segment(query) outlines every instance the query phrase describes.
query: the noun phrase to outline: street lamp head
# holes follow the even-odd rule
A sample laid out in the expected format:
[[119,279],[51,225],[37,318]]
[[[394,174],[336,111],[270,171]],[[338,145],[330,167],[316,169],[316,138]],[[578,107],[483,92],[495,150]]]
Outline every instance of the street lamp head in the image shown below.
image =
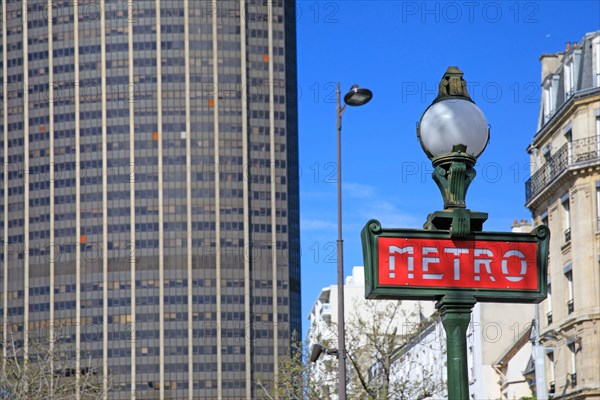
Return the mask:
[[435,161],[436,158],[442,157],[458,153],[476,159],[484,150],[489,140],[489,126],[483,113],[474,103],[467,92],[466,83],[462,77],[463,73],[456,67],[449,67],[440,83],[438,96],[423,114],[419,123],[417,134],[423,149],[429,158]]
[[339,350],[337,349],[330,349],[326,348],[320,344],[316,343],[318,344],[313,345],[311,352],[310,359],[311,362],[315,363],[320,357],[323,352],[327,355],[331,355],[338,356],[339,354]]
[[427,229],[436,229],[449,230],[451,237],[464,237],[475,231],[481,231],[483,223],[487,218],[487,214],[472,212],[466,208],[466,192],[476,173],[474,167],[477,159],[483,152],[489,141],[489,126],[484,115],[469,96],[463,74],[458,67],[448,67],[439,85],[438,95],[431,105],[425,110],[417,127],[417,135],[424,152],[430,158],[435,169],[432,176],[442,194],[445,209],[430,214],[425,225]]
[[325,347],[317,343],[313,347],[311,351],[310,360],[311,362],[315,363],[326,349]]
[[344,97],[344,101],[347,105],[352,106],[361,106],[369,102],[372,98],[373,94],[370,90],[365,88],[361,88],[355,83],[350,89],[350,90]]

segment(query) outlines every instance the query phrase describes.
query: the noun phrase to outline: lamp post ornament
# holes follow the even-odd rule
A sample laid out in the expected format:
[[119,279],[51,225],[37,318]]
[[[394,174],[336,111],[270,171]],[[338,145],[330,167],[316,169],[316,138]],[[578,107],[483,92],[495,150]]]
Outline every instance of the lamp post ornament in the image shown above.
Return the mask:
[[466,334],[473,306],[479,301],[522,303],[538,303],[546,298],[548,249],[550,230],[542,224],[529,233],[497,232],[483,232],[483,224],[489,214],[466,209],[466,193],[476,174],[474,167],[477,159],[488,144],[490,131],[485,116],[469,96],[463,74],[457,67],[449,67],[440,82],[438,96],[424,112],[417,127],[417,136],[426,155],[431,159],[434,169],[432,177],[442,194],[444,209],[429,214],[422,229],[383,228],[377,219],[369,221],[361,232],[365,270],[365,297],[371,299],[436,300],[446,334],[448,394],[450,400],[465,400],[469,398],[467,362]]

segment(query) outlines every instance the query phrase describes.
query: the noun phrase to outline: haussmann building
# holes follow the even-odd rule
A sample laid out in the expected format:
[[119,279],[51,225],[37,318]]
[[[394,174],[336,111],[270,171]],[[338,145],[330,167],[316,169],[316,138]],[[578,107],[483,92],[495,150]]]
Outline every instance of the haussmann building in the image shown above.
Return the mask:
[[548,274],[548,298],[539,306],[540,336],[545,352],[545,371],[548,395],[555,399],[600,399],[600,30],[585,35],[579,42],[567,43],[565,51],[541,55],[542,93],[538,127],[529,147],[533,176],[526,182],[526,205],[532,212],[535,222],[548,225],[551,231]]

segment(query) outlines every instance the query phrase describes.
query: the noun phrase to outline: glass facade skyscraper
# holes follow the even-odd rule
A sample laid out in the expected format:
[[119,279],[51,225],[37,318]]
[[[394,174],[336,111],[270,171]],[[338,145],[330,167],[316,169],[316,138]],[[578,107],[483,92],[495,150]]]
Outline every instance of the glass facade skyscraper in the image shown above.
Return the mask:
[[273,381],[279,360],[290,353],[291,332],[300,332],[300,288],[295,10],[294,1],[112,0],[3,0],[0,62],[3,75],[0,143],[2,164],[0,205],[2,252],[0,308],[3,344],[15,337],[27,358],[31,339],[66,340],[76,370],[90,358],[106,379],[109,399],[246,399],[262,397],[256,380]]

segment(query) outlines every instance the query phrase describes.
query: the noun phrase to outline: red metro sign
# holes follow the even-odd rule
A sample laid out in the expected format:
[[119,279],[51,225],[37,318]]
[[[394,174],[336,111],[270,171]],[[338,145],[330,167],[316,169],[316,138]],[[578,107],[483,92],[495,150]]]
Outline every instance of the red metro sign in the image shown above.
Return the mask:
[[378,222],[373,220],[366,225],[362,232],[367,298],[422,299],[435,300],[448,293],[459,291],[473,296],[480,301],[540,302],[546,295],[546,279],[549,230],[544,225],[529,233],[498,233],[480,232],[466,239],[449,239],[447,231],[438,231],[399,229],[382,229]]
[[412,238],[380,238],[378,242],[379,269],[378,280],[382,285],[461,288],[518,289],[537,290],[537,264],[536,243],[480,241],[465,241]]

